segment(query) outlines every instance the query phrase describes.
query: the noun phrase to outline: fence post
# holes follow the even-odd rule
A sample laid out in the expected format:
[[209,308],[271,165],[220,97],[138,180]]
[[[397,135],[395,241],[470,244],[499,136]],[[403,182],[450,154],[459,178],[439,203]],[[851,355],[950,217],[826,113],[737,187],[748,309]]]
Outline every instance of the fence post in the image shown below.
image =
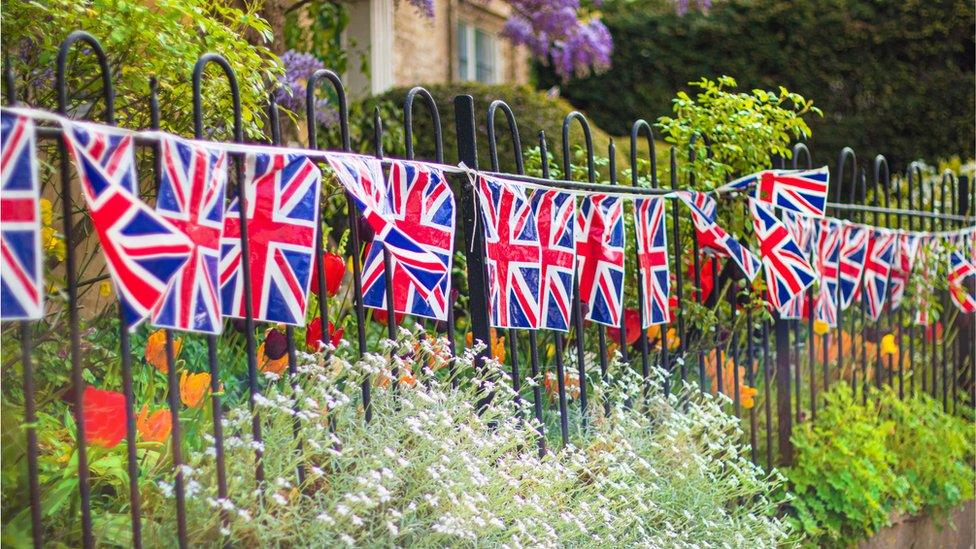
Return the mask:
[[[488,356],[491,343],[488,319],[487,286],[485,263],[485,249],[483,233],[477,228],[483,221],[475,202],[476,198],[474,190],[462,175],[461,188],[461,204],[464,251],[467,262],[467,278],[469,294],[468,312],[473,341],[483,341],[488,347],[478,355],[477,363],[479,367]],[[476,140],[476,129],[473,97],[469,95],[459,95],[454,98],[458,159],[473,170],[478,168]]]
[[790,354],[790,321],[781,318],[777,315],[774,324],[774,330],[776,342],[776,373],[777,422],[779,457],[779,465],[788,465],[792,463],[793,457],[793,449],[791,441],[792,427]]
[[[964,375],[962,385],[966,398],[970,399],[969,406],[976,406],[976,385],[973,381],[976,370],[976,361],[974,355],[974,341],[972,335],[974,331],[973,321],[974,316],[970,314],[958,314],[957,319],[958,326],[957,333],[957,339],[959,343],[958,355],[954,367],[954,382],[953,387],[954,399],[958,399],[957,388],[960,384],[959,376]],[[968,215],[972,207],[970,203],[972,189],[969,177],[965,175],[960,175],[957,180],[958,204],[956,214],[961,215]]]

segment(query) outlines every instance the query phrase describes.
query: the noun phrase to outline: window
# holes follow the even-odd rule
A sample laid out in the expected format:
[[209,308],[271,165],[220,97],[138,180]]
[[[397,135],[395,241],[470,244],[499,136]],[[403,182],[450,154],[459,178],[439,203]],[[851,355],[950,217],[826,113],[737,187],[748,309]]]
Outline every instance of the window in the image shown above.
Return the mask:
[[459,22],[457,30],[457,41],[458,79],[464,81],[474,81],[489,84],[497,83],[497,44],[494,36],[467,23]]

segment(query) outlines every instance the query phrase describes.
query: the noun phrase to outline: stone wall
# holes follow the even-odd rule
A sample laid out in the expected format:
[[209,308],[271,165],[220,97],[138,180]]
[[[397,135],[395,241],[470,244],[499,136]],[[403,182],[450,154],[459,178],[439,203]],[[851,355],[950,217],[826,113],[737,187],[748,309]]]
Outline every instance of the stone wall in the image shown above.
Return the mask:
[[972,500],[952,511],[946,517],[934,517],[926,515],[901,517],[891,526],[880,531],[874,536],[858,545],[858,549],[917,549],[928,548],[951,549],[972,549],[976,543],[976,506]]

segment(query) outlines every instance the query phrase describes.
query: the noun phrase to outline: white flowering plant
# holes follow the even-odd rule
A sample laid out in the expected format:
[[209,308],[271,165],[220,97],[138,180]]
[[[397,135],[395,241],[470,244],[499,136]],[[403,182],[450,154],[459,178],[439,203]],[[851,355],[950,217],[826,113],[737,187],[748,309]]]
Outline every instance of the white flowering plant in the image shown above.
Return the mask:
[[[524,400],[519,401],[499,363],[492,359],[475,369],[477,345],[453,360],[444,350],[446,342],[432,338],[420,339],[402,329],[398,342],[387,341],[382,354],[369,354],[355,364],[332,352],[299,355],[300,371],[294,378],[275,380],[254,404],[263,433],[263,445],[251,439],[253,413],[245,407],[232,409],[224,418],[222,456],[228,490],[226,499],[218,496],[216,439],[206,451],[190,454],[183,469],[189,541],[192,545],[279,546],[618,546],[678,547],[727,546],[771,547],[798,544],[797,534],[779,515],[783,478],[776,472],[766,472],[749,461],[738,420],[722,411],[723,401],[691,386],[673,395],[643,388],[638,374],[614,361],[610,383],[600,384],[594,397],[614,403],[608,415],[596,405],[587,428],[577,433],[565,448],[551,442],[540,452],[540,426]],[[176,534],[173,484],[163,481],[143,501],[143,534],[148,545],[171,545]],[[359,386],[365,379],[374,384],[367,423]],[[452,359],[456,370],[478,370],[455,385],[447,374]],[[255,481],[255,454],[261,454],[265,482]]]

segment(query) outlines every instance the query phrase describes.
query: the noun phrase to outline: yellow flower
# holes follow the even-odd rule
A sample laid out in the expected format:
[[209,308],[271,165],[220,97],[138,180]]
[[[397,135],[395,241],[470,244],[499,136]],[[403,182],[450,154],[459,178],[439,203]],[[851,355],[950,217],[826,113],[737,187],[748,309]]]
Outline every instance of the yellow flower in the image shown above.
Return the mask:
[[547,360],[550,360],[554,358],[555,354],[555,346],[552,344],[548,344],[546,350],[546,356]]
[[51,202],[45,198],[41,198],[39,202],[41,219],[43,226],[48,227],[52,225],[53,221],[53,206]]
[[42,227],[42,237],[43,247],[46,253],[56,258],[60,261],[64,261],[66,256],[66,251],[64,242],[55,229],[51,227]]
[[113,291],[111,283],[107,280],[102,281],[99,287],[99,294],[103,297],[107,298],[112,295]]
[[[145,358],[146,362],[153,366],[163,374],[167,374],[169,370],[169,365],[167,362],[165,341],[166,337],[165,330],[155,330],[147,339],[145,350]],[[178,357],[182,346],[182,338],[173,338],[173,352],[174,360]]]
[[898,355],[899,349],[896,343],[894,334],[889,333],[889,334],[884,335],[881,341],[881,354],[886,355]]
[[211,377],[209,373],[201,373],[189,374],[184,370],[181,376],[179,389],[182,402],[187,406],[191,408],[196,408],[202,404],[210,385]]
[[828,333],[830,328],[828,324],[820,320],[815,320],[813,326],[813,332],[818,335],[824,335]]
[[154,442],[163,442],[169,437],[172,427],[172,417],[169,410],[161,409],[157,410],[151,414],[148,413],[148,409],[145,404],[141,410],[137,419],[137,429],[143,441]]

